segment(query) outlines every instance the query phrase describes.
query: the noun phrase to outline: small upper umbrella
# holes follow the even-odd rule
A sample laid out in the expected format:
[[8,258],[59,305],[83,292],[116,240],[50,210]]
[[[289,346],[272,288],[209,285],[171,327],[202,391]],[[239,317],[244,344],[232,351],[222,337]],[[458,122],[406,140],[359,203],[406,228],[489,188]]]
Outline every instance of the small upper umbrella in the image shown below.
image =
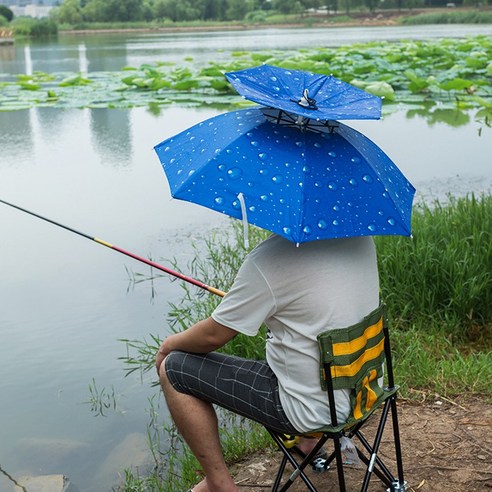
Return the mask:
[[247,99],[262,105],[282,110],[316,120],[369,119],[380,119],[382,102],[380,97],[371,94],[331,76],[295,70],[290,70],[264,64],[257,67],[224,74],[238,92]]
[[226,113],[206,120],[159,144],[155,148],[169,182],[172,196],[195,203],[239,219],[246,219],[251,223],[299,243],[320,239],[367,235],[411,235],[411,209],[415,190],[388,156],[374,143],[356,130],[337,122],[326,123],[321,130],[312,131],[309,126],[302,131],[284,124],[269,109],[255,108]]

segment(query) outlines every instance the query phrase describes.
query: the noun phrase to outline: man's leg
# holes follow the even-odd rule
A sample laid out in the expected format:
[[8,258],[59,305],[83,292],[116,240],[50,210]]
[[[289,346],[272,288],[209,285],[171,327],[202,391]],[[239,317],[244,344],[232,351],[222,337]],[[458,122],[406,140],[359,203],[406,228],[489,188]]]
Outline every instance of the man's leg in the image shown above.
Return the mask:
[[165,362],[159,370],[161,386],[171,415],[179,431],[200,463],[204,471],[206,479],[194,488],[194,492],[235,492],[239,491],[228,471],[223,455],[219,437],[217,418],[213,405],[193,396],[176,391],[170,383],[165,372]]

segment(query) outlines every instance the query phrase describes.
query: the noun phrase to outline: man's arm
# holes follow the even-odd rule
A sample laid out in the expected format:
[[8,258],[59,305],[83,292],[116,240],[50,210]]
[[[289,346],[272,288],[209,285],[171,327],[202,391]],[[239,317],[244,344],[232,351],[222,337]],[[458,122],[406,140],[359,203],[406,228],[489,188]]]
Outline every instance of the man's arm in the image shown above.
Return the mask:
[[173,350],[181,350],[186,352],[199,353],[207,353],[215,350],[223,346],[238,334],[238,332],[215,321],[210,317],[198,322],[186,330],[182,332],[168,336],[163,342],[156,357],[156,367],[158,371],[165,357]]

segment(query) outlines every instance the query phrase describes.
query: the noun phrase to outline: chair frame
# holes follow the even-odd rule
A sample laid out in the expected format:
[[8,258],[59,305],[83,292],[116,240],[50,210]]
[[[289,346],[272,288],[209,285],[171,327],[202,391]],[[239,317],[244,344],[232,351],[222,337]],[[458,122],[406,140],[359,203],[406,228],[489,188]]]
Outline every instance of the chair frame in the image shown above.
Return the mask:
[[[295,460],[286,442],[286,436],[266,428],[283,454],[283,458],[272,488],[272,492],[285,492],[297,478],[301,477],[309,491],[317,492],[316,488],[304,471],[325,443],[331,438],[334,443],[334,450],[322,465],[322,471],[326,471],[335,459],[340,492],[346,492],[346,487],[340,439],[344,437],[357,438],[363,449],[357,446],[356,450],[360,460],[367,466],[360,492],[366,492],[373,473],[387,486],[387,492],[406,492],[406,484],[404,477],[403,464],[397,412],[397,394],[398,386],[395,386],[388,325],[385,306],[380,305],[383,321],[384,347],[386,370],[388,385],[384,391],[389,394],[381,405],[381,415],[372,446],[362,433],[361,429],[372,413],[354,424],[339,423],[337,417],[331,367],[331,362],[323,364],[332,424],[330,430],[324,429],[320,431],[306,434],[299,434],[299,436],[320,438],[312,451],[301,461]],[[378,455],[384,429],[391,411],[397,472],[397,478],[393,475]],[[281,483],[287,462],[295,469],[281,487]]]

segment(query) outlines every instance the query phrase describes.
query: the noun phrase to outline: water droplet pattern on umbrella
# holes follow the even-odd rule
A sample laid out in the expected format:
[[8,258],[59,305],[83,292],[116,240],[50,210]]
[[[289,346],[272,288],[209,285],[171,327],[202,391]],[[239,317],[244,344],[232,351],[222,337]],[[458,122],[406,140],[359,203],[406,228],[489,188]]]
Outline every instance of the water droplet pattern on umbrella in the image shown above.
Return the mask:
[[268,121],[258,108],[227,113],[207,120],[159,144],[155,148],[168,178],[173,197],[193,202],[241,220],[241,205],[237,194],[243,193],[249,222],[285,237],[296,243],[320,239],[361,235],[390,234],[410,235],[410,215],[414,189],[388,157],[375,144],[358,132],[342,124],[332,133],[301,132],[295,128],[284,127]]
[[[257,67],[224,74],[238,92],[247,99],[262,105],[284,110],[316,120],[371,119],[379,119],[381,115],[382,102],[381,98],[331,76],[296,70],[290,70],[265,64]],[[306,88],[310,99],[316,101],[311,105],[302,103]]]

